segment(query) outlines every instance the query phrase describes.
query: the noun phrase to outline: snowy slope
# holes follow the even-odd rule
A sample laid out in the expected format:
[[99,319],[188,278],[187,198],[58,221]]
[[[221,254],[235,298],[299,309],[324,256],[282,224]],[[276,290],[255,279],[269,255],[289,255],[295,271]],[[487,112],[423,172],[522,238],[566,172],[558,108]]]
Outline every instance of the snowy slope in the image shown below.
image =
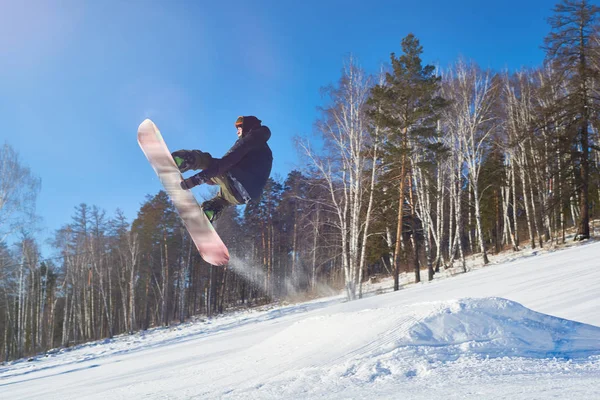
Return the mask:
[[376,398],[428,399],[434,398],[523,399],[571,398],[575,399],[600,399],[600,243],[590,243],[570,249],[525,258],[504,264],[491,266],[451,278],[411,286],[400,291],[352,302],[336,297],[290,306],[239,313],[203,322],[191,323],[87,345],[28,361],[16,362],[0,367],[0,398],[21,399],[94,399],[279,398],[357,399]]

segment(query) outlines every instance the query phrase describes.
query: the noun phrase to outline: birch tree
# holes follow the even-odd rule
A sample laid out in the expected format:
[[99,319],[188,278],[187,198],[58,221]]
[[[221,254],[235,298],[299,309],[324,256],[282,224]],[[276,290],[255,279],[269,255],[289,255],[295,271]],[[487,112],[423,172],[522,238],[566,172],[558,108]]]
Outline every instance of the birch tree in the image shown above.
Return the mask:
[[498,122],[493,112],[493,107],[497,86],[494,82],[491,71],[483,71],[473,64],[469,64],[460,60],[455,66],[448,79],[450,85],[446,92],[451,104],[449,113],[445,116],[456,121],[449,126],[456,130],[456,137],[459,142],[470,192],[472,196],[474,215],[475,219],[477,240],[484,264],[489,263],[482,228],[481,213],[481,189],[479,183],[482,163],[491,141],[491,136],[497,127]]
[[331,87],[327,90],[331,103],[323,112],[323,118],[316,123],[325,143],[325,156],[319,157],[308,142],[301,142],[300,145],[326,184],[329,192],[332,207],[337,217],[337,228],[340,234],[341,246],[341,256],[346,292],[349,299],[356,299],[357,287],[360,277],[360,267],[361,253],[365,249],[360,247],[361,233],[363,226],[361,212],[366,191],[365,180],[368,176],[365,166],[367,161],[365,151],[369,143],[368,127],[365,114],[365,107],[370,87],[370,80],[351,56],[345,63],[340,81],[337,87]]
[[0,147],[0,241],[4,240],[11,234],[16,232],[34,220],[34,213],[37,196],[39,192],[41,184],[41,180],[33,175],[29,168],[23,165],[19,159],[18,153],[7,143]]

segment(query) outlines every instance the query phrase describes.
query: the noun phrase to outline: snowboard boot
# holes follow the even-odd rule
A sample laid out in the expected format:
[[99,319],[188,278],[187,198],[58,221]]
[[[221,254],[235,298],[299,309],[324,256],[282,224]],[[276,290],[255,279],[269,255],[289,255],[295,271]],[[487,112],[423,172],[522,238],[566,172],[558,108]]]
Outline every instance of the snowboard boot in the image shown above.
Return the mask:
[[201,207],[203,211],[211,223],[214,224],[221,214],[223,210],[227,207],[228,203],[226,200],[220,197],[216,197],[203,203],[202,203]]

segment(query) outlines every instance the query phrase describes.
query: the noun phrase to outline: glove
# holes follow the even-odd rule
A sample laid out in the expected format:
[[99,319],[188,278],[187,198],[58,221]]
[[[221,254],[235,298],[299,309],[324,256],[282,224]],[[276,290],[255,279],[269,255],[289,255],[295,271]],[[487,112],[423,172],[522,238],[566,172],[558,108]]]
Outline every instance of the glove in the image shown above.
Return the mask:
[[185,150],[178,150],[171,154],[175,162],[179,169],[182,173],[187,171],[191,169],[194,163],[194,157],[191,151]]
[[189,178],[182,180],[180,184],[181,188],[185,190],[188,190],[194,187],[207,182],[209,180],[204,177],[203,172],[194,175]]

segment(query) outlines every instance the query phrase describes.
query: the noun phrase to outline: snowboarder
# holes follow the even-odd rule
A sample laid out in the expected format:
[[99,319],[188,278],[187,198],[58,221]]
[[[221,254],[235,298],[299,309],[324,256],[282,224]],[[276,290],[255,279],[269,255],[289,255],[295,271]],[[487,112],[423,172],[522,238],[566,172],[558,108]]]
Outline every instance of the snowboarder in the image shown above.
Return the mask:
[[191,170],[203,170],[187,179],[182,180],[181,185],[182,189],[190,189],[201,184],[219,185],[220,189],[215,197],[202,203],[201,207],[211,223],[214,223],[227,206],[245,204],[260,196],[271,172],[273,156],[267,142],[271,135],[269,127],[260,125],[262,121],[254,116],[239,116],[234,124],[237,130],[238,139],[225,155],[220,159],[214,158],[208,153],[197,150],[179,150],[171,153],[181,173]]

